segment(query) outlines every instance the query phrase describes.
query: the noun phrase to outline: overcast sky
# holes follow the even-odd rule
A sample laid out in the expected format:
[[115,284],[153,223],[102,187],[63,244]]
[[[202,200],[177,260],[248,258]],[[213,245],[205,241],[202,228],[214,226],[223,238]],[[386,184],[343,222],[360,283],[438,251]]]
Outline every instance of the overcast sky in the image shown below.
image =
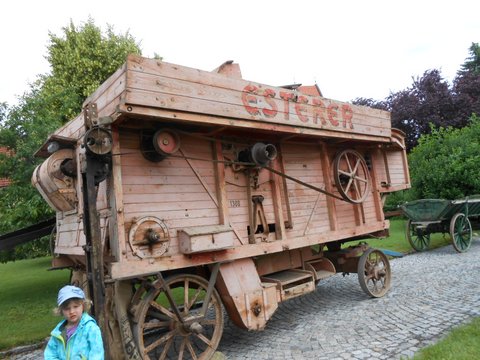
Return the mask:
[[45,58],[49,31],[59,36],[72,19],[75,25],[80,25],[92,17],[96,25],[105,30],[107,24],[113,25],[116,33],[129,32],[141,45],[143,55],[151,58],[156,52],[168,62],[210,71],[228,59],[240,64],[244,79],[273,86],[300,83],[305,85],[318,84],[325,97],[347,102],[358,97],[383,99],[393,92],[405,89],[412,84],[412,77],[420,76],[428,69],[440,69],[444,78],[451,82],[468,55],[468,49],[472,42],[480,43],[480,2],[469,0],[444,1],[396,0],[332,0],[326,1],[244,0],[240,1],[216,0],[133,1],[87,0],[78,1],[54,0],[15,0],[2,2],[0,29],[1,44],[0,71],[0,102],[16,103],[16,97],[28,90],[28,85],[39,74],[50,72]]

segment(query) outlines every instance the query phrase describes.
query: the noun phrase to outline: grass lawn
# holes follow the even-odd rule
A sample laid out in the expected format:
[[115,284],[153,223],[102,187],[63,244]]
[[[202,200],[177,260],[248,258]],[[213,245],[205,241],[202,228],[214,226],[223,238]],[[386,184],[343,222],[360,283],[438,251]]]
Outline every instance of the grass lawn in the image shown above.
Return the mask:
[[425,348],[421,350],[414,356],[414,360],[436,360],[440,359],[445,360],[463,360],[478,359],[480,356],[480,318],[477,318],[468,324],[457,328],[451,332],[441,341],[434,345]]
[[16,346],[34,343],[45,339],[56,324],[61,319],[53,314],[53,310],[56,305],[56,299],[59,288],[69,282],[70,270],[47,271],[51,262],[51,258],[39,258],[30,260],[24,260],[0,264],[0,277],[1,281],[0,302],[0,343],[0,350],[5,350]]
[[[411,246],[405,236],[406,221],[402,219],[394,219],[390,221],[390,236],[383,239],[373,239],[363,240],[361,241],[369,243],[372,248],[385,249],[391,250],[405,254],[411,253],[416,251]],[[451,246],[450,238],[449,234],[445,236],[439,233],[433,233],[430,238],[430,244],[429,249],[432,249],[448,245]],[[351,246],[356,244],[358,242],[349,242],[343,246]]]
[[[57,291],[63,285],[69,282],[70,270],[46,271],[50,266],[51,258],[40,258],[31,260],[25,260],[0,264],[0,277],[1,281],[0,302],[0,351],[21,345],[35,343],[46,338],[60,319],[52,311],[56,304]],[[416,359],[473,359],[480,353],[480,318],[473,320],[471,325],[461,327],[453,331],[447,338],[436,345],[422,350]],[[405,237],[405,221],[401,219],[391,220],[390,235],[387,239],[372,239],[366,240],[372,247],[392,250],[406,254],[413,251]],[[442,234],[432,234],[431,239],[430,249],[446,245],[451,246],[448,234],[445,238]],[[346,246],[354,245],[356,242],[349,242]]]

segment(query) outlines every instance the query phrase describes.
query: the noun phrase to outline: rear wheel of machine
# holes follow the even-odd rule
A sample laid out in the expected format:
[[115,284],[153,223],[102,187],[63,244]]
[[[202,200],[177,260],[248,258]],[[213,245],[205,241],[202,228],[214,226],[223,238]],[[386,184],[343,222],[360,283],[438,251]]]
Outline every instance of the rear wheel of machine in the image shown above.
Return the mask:
[[409,219],[406,224],[406,229],[405,231],[407,239],[413,249],[420,252],[428,249],[430,244],[430,234],[424,234],[418,231],[417,225],[413,224],[411,220]]
[[359,282],[361,287],[365,293],[372,297],[381,297],[389,290],[391,281],[391,271],[389,261],[386,255],[378,249],[367,249],[359,260],[357,269]]
[[[163,359],[209,359],[214,353],[220,341],[223,332],[224,318],[220,297],[214,288],[204,317],[201,312],[207,290],[208,282],[201,277],[194,275],[176,275],[166,280],[165,284],[170,287],[174,304],[170,303],[163,288],[152,288],[141,302],[139,309],[138,323],[134,327],[134,335],[137,341],[139,350],[144,360]],[[178,309],[181,319],[177,317],[174,307]]]
[[450,226],[450,233],[452,244],[457,252],[463,252],[467,251],[470,247],[472,239],[472,229],[470,221],[466,215],[462,213],[458,213],[451,219]]

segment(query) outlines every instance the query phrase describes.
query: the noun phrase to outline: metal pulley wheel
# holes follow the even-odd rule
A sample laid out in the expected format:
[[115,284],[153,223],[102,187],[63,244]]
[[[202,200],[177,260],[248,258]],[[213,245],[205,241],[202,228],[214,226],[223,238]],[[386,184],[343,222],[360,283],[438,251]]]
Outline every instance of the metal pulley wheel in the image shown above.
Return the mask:
[[156,131],[153,137],[153,145],[156,152],[162,155],[168,156],[178,151],[180,146],[180,139],[178,134],[174,131],[170,129],[161,129]]
[[91,154],[97,156],[104,156],[108,154],[112,151],[113,141],[111,133],[107,130],[99,127],[89,129],[84,136],[84,144],[87,151]]

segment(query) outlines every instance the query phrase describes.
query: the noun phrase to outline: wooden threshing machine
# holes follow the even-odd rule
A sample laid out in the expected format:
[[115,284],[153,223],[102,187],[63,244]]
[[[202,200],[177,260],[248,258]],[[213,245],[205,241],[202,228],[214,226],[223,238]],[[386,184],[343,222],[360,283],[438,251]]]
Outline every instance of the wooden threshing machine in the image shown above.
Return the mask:
[[53,268],[72,268],[72,282],[85,287],[94,301],[94,314],[101,325],[108,354],[114,359],[208,359],[215,351],[222,335],[225,310],[235,325],[248,330],[262,330],[281,302],[315,290],[317,283],[336,273],[358,273],[361,288],[374,297],[382,296],[390,287],[390,267],[387,257],[380,251],[361,245],[341,249],[342,243],[371,236],[386,235],[389,225],[381,209],[386,194],[410,187],[403,133],[391,128],[390,114],[383,111],[325,99],[316,86],[271,87],[242,79],[238,64],[227,62],[211,73],[138,56],[129,56],[125,64],[86,100],[81,114],[51,135],[37,155],[47,158],[33,173],[33,183],[57,213]]

